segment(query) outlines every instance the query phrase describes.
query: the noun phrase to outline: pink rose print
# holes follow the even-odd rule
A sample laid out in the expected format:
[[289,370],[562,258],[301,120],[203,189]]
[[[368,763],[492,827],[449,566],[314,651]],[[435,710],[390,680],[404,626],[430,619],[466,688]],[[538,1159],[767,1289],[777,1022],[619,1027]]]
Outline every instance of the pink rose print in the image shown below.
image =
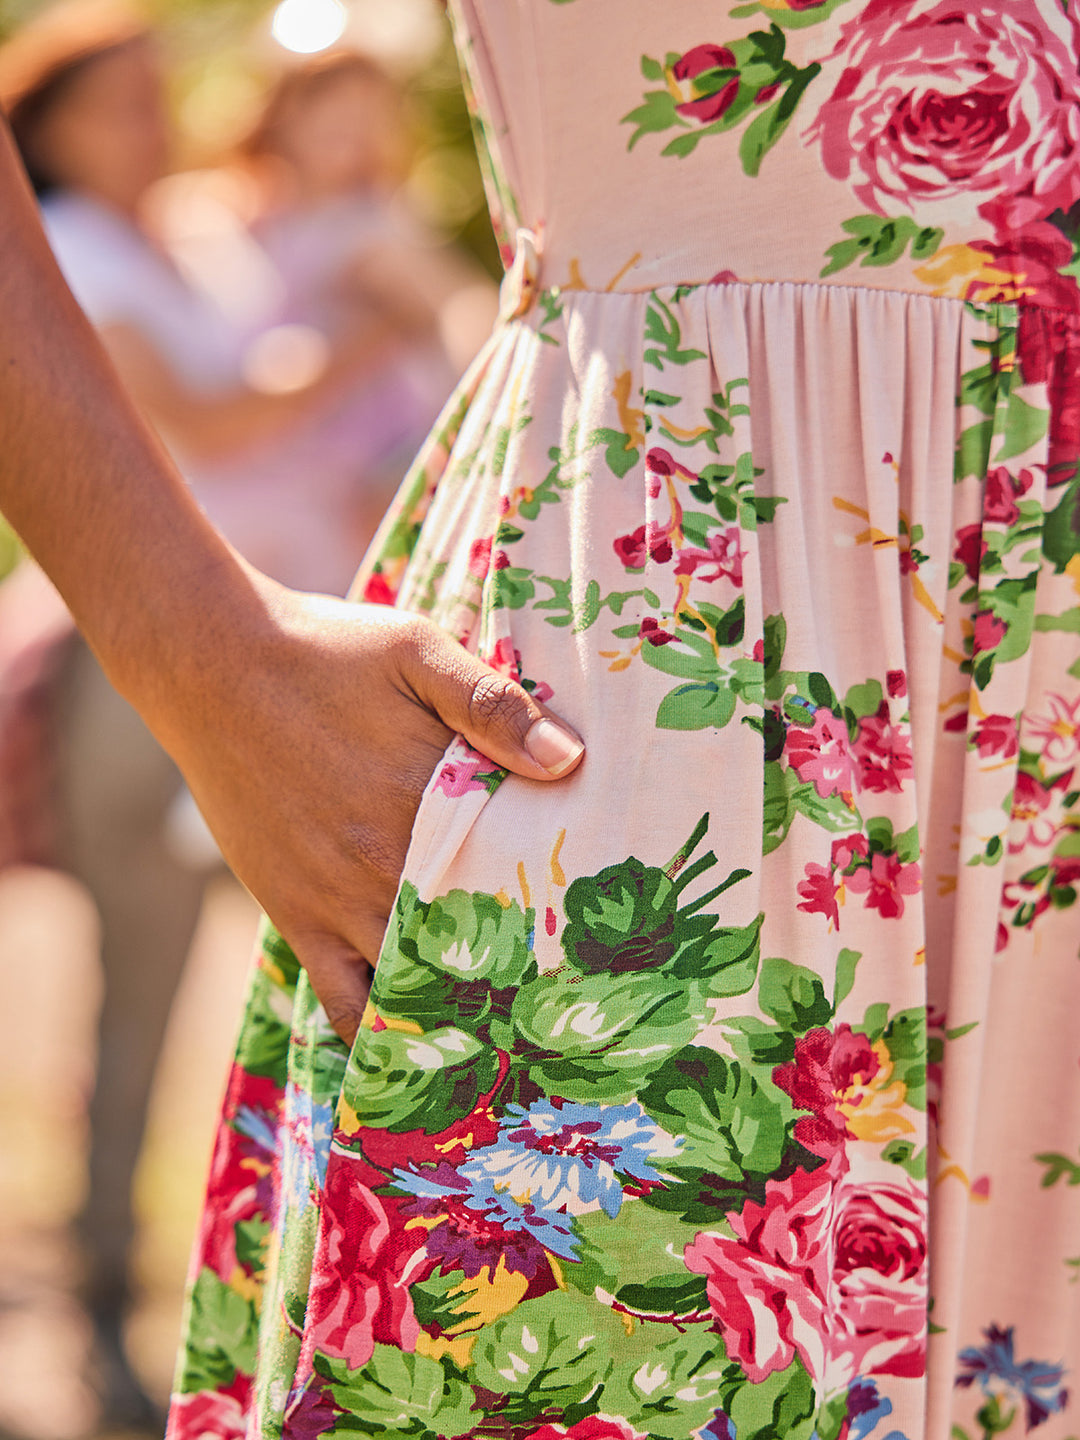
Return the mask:
[[708,566],[715,567],[710,573],[702,573],[696,577],[705,582],[715,581],[727,576],[737,587],[743,584],[742,564],[746,554],[739,546],[740,533],[737,527],[732,526],[708,536],[707,549],[688,548],[680,549],[675,570],[676,575],[694,574]]
[[907,676],[903,670],[889,670],[887,674],[887,693],[892,698],[899,698],[907,695]]
[[[687,81],[712,70],[736,68],[735,56],[728,47],[712,44],[700,44],[685,52],[672,68],[672,77],[678,81]],[[676,111],[685,118],[708,124],[718,120],[735,100],[739,86],[737,74],[714,93],[676,104]]]
[[910,740],[900,727],[892,723],[887,702],[883,700],[875,715],[860,720],[858,735],[852,749],[859,768],[859,780],[863,789],[877,793],[899,793],[903,783],[913,775],[913,760]]
[[815,1382],[838,1369],[851,1374],[917,1377],[924,1373],[927,1272],[924,1203],[914,1183],[838,1182],[831,1165],[813,1172],[797,1171],[785,1182],[766,1181],[766,1201],[727,1215],[736,1238],[705,1231],[687,1246],[684,1258],[691,1272],[705,1274],[710,1305],[729,1354],[754,1384],[787,1367],[797,1354]]
[[952,221],[969,223],[1008,196],[1008,223],[1012,229],[1071,206],[1080,196],[1080,82],[1075,63],[1074,25],[1055,0],[1034,0],[1026,6],[928,4],[923,0],[874,0],[843,28],[835,57],[836,83],[807,136],[821,145],[824,166],[833,177],[848,182],[866,208],[882,215],[908,211],[933,224],[939,209]]
[[852,892],[866,895],[865,907],[878,910],[882,918],[898,918],[904,914],[904,896],[917,893],[921,886],[921,869],[917,862],[903,863],[896,854],[879,852],[872,855],[870,865],[858,867],[846,880],[846,885]]
[[483,781],[477,780],[476,775],[484,765],[491,765],[480,756],[461,761],[448,761],[441,767],[433,789],[440,790],[449,798],[456,798],[472,790],[482,790],[487,788]]
[[776,1371],[786,1369],[798,1353],[814,1379],[824,1372],[826,1307],[824,1301],[829,1285],[828,1244],[835,1179],[830,1166],[811,1172],[799,1169],[785,1181],[767,1181],[765,1203],[748,1202],[741,1212],[727,1215],[736,1238],[705,1231],[687,1246],[683,1256],[689,1271],[706,1275],[708,1300],[730,1358],[742,1367],[751,1383],[759,1383]]
[[818,795],[825,798],[838,793],[850,798],[853,782],[853,764],[845,722],[825,707],[816,709],[813,725],[809,727],[790,725],[785,740],[785,752],[789,763],[803,782],[812,782]]

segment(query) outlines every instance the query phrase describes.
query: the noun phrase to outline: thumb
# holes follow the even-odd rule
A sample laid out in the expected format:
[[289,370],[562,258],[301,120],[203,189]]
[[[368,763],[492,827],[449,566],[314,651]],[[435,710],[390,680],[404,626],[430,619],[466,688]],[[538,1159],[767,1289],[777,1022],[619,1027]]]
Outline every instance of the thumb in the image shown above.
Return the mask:
[[433,625],[414,654],[416,663],[404,676],[419,700],[440,717],[447,727],[462,734],[469,744],[499,765],[527,778],[545,780],[560,779],[576,768],[584,754],[584,743],[571,727],[540,705],[521,685],[492,668],[466,650],[444,632]]

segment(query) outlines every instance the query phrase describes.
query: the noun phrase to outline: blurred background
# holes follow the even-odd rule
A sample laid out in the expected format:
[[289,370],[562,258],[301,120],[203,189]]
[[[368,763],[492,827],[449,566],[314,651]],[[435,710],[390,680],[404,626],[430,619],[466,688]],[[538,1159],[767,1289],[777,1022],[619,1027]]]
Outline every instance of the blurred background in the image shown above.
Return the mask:
[[[215,523],[251,559],[288,584],[341,594],[409,460],[494,318],[498,264],[443,7],[434,0],[158,0],[140,6],[111,0],[0,0],[0,97],[34,182],[56,257],[124,379]],[[80,1440],[87,1436],[160,1435],[178,1330],[185,1268],[255,928],[255,906],[224,870],[177,773],[101,675],[50,588],[0,520],[0,911],[4,1036],[0,1052],[0,1440]]]

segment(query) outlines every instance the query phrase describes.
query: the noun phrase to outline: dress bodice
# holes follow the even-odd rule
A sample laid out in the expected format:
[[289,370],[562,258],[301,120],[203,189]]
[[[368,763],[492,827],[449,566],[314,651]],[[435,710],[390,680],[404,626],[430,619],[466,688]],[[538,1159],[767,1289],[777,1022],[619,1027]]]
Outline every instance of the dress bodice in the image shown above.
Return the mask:
[[522,228],[535,240],[544,287],[633,290],[715,279],[817,281],[915,291],[978,300],[1028,298],[1056,308],[1075,308],[1076,280],[1059,272],[1073,264],[1073,207],[1080,198],[1080,42],[1076,20],[1055,0],[797,0],[716,6],[693,0],[619,0],[453,0],[456,31],[489,169],[489,190],[498,233],[509,261]]

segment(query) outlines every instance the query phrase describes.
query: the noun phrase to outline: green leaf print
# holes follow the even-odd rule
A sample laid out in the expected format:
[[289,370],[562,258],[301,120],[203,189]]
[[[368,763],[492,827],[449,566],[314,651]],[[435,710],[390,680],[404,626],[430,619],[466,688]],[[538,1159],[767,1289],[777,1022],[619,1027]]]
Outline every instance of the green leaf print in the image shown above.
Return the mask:
[[945,232],[937,227],[921,227],[908,217],[889,217],[867,214],[853,217],[843,222],[841,227],[851,238],[834,243],[827,251],[829,261],[819,274],[823,279],[857,262],[862,266],[880,267],[892,264],[901,258],[910,243],[911,259],[919,261],[927,260],[938,250]]
[[606,868],[594,876],[576,878],[567,889],[564,904],[566,922],[561,941],[568,961],[586,973],[621,973],[658,967],[676,955],[675,914],[679,894],[674,883],[662,869],[646,866],[631,856],[627,861]]
[[786,1370],[773,1373],[759,1384],[750,1384],[740,1372],[730,1391],[724,1390],[724,1408],[740,1440],[808,1440],[813,1430],[815,1399],[813,1384],[801,1361],[797,1357]]
[[1045,518],[1043,543],[1045,556],[1053,565],[1056,573],[1062,573],[1080,552],[1080,474],[1063,487],[1061,498]]
[[741,1186],[754,1177],[767,1177],[779,1167],[786,1143],[785,1119],[783,1113],[746,1069],[706,1048],[690,1045],[679,1051],[657,1070],[639,1096],[642,1106],[671,1133],[685,1139],[676,1159],[664,1161],[664,1168],[679,1176],[688,1169],[716,1176]]
[[758,994],[761,1010],[783,1029],[798,1035],[818,1026],[826,1025],[832,1018],[832,1007],[826,997],[820,976],[809,969],[779,957],[769,957],[762,962]]
[[1068,1187],[1080,1186],[1080,1164],[1061,1153],[1053,1152],[1043,1152],[1033,1156],[1036,1162],[1046,1167],[1045,1172],[1040,1182],[1041,1188],[1051,1188],[1063,1179]]
[[678,686],[664,697],[657,710],[656,727],[661,729],[684,730],[720,729],[726,726],[734,716],[737,696],[731,688],[713,681],[702,683],[689,683]]
[[672,1053],[682,1048],[705,1024],[708,1014],[706,999],[699,987],[682,984],[651,971],[617,976],[601,975],[567,978],[543,976],[520,990],[511,1012],[515,1032],[540,1054],[530,1061],[530,1073],[549,1092],[574,1101],[633,1099],[644,1082]]
[[1024,453],[1044,438],[1048,430],[1050,415],[1049,409],[1038,409],[1024,400],[1016,393],[1009,395],[1006,409],[1002,444],[994,456],[994,462],[998,463]]
[[644,330],[644,337],[648,345],[643,354],[644,362],[661,370],[666,365],[683,366],[705,358],[705,352],[695,349],[681,348],[681,327],[671,307],[662,300],[656,292],[652,292],[647,306]]
[[404,1352],[396,1346],[376,1344],[371,1359],[360,1369],[350,1370],[345,1361],[317,1353],[314,1367],[329,1383],[334,1399],[345,1411],[363,1416],[363,1434],[388,1434],[419,1437],[434,1434],[450,1436],[466,1433],[473,1423],[470,1413],[474,1395],[465,1384],[449,1375],[440,1363],[422,1354]]
[[417,1037],[394,1030],[363,1031],[350,1059],[342,1099],[363,1113],[366,1126],[401,1131],[420,1129],[434,1134],[473,1109],[480,1095],[490,1089],[498,1076],[499,1056],[488,1046],[460,1029],[445,1027]]
[[645,1355],[639,1352],[627,1357],[625,1340],[615,1352],[618,1362],[605,1382],[601,1402],[604,1412],[625,1416],[635,1430],[660,1440],[683,1440],[708,1422],[721,1403],[721,1386],[728,1369],[716,1334],[699,1327],[657,1342],[652,1327],[633,1337],[649,1347]]
[[600,1395],[602,1383],[612,1365],[612,1358],[626,1341],[625,1327],[606,1305],[570,1291],[561,1296],[557,1314],[544,1298],[523,1302],[511,1314],[484,1328],[473,1350],[469,1377],[476,1386],[508,1397],[507,1417],[517,1421],[529,1420],[552,1407],[560,1411]]
[[258,1313],[254,1301],[239,1293],[219,1278],[213,1270],[204,1266],[195,1282],[190,1299],[192,1334],[199,1337],[198,1349],[185,1352],[183,1368],[177,1382],[178,1392],[186,1394],[227,1386],[234,1381],[237,1373],[250,1374],[254,1371],[258,1337]]

